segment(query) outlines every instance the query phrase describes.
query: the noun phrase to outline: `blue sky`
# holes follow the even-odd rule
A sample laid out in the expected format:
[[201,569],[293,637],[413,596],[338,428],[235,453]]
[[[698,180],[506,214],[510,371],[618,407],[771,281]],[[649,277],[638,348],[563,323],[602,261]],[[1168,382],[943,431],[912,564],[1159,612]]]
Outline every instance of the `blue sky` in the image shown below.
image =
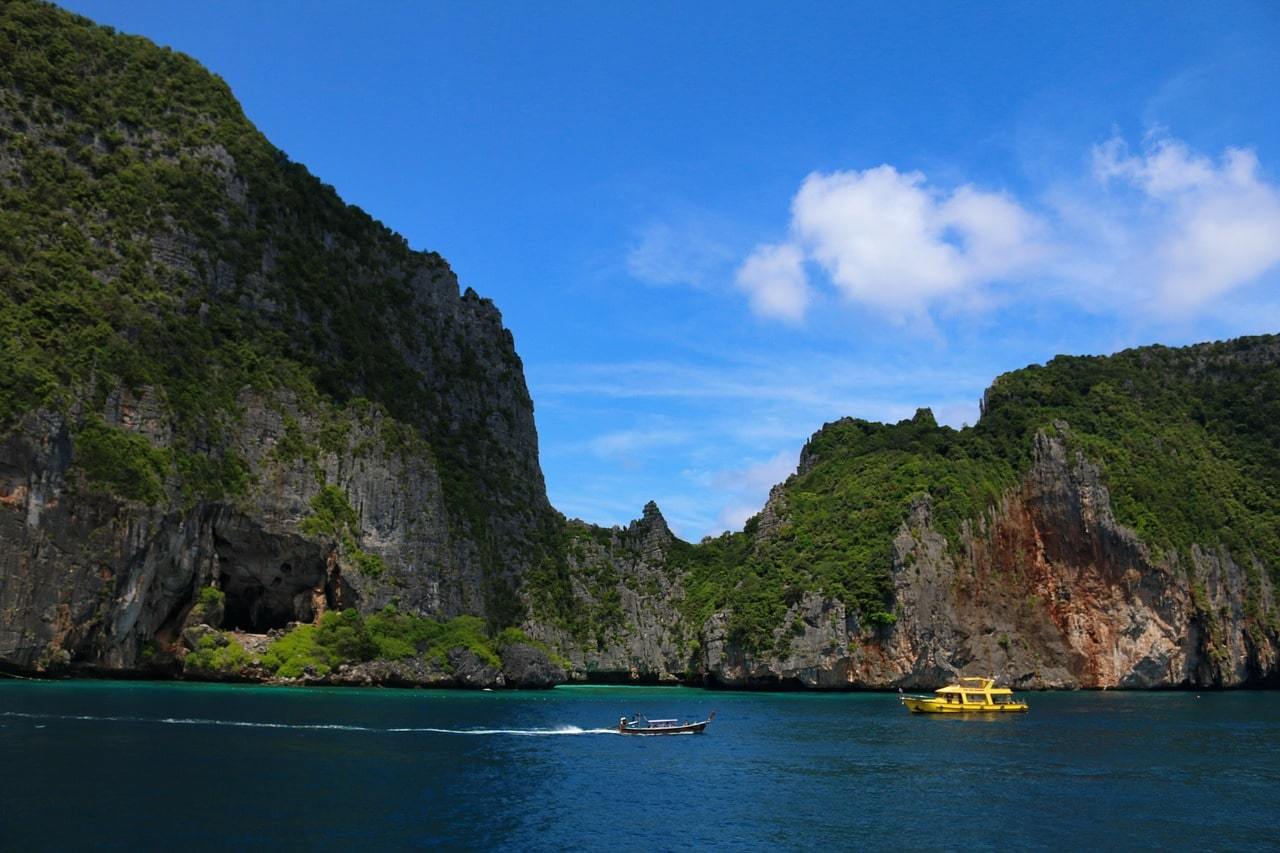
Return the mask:
[[974,422],[981,392],[997,374],[1064,353],[1103,353],[1149,342],[1176,344],[1280,329],[1280,3],[664,3],[174,2],[73,0],[64,7],[192,55],[229,82],[251,119],[284,151],[420,248],[440,251],[466,284],[496,301],[516,339],[533,396],[550,498],[565,514],[604,524],[626,523],[654,498],[679,534],[690,539],[740,526],[795,465],[802,443],[825,422],[844,416],[897,421],[925,405],[953,426]]

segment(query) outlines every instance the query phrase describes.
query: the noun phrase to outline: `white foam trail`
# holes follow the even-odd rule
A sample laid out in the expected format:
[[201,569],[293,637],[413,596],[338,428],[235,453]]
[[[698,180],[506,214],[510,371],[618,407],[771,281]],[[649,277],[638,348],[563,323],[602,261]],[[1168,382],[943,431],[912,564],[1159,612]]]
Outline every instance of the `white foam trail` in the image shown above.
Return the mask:
[[575,726],[562,726],[552,729],[456,729],[434,728],[393,728],[386,731],[399,732],[425,732],[445,734],[474,735],[549,736],[560,735],[605,734],[616,734],[618,730],[610,728],[601,728],[585,729]]
[[601,734],[616,734],[618,730],[610,728],[584,729],[573,725],[561,726],[550,729],[457,729],[426,727],[404,727],[382,728],[337,724],[299,724],[191,718],[150,718],[126,716],[108,716],[41,714],[8,711],[0,713],[0,717],[19,718],[37,720],[67,720],[101,722],[119,722],[176,725],[298,730],[339,731],[381,733],[428,733],[466,735],[495,735],[528,736]]

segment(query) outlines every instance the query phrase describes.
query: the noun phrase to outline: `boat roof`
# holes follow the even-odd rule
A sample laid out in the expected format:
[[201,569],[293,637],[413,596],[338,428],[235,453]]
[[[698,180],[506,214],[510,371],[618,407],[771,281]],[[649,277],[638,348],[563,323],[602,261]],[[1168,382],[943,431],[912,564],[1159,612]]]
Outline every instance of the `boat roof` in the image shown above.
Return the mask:
[[947,685],[935,691],[937,693],[951,693],[980,691],[1003,695],[1012,693],[1011,688],[995,687],[995,678],[976,676],[957,678],[955,683]]
[[679,721],[675,719],[649,719],[648,722],[652,724],[667,723],[675,723]]

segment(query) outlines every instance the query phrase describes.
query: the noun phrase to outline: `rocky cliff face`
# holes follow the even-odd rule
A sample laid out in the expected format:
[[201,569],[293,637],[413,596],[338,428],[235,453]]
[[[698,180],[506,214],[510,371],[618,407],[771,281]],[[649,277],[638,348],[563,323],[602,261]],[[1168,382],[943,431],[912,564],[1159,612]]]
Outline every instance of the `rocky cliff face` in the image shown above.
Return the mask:
[[623,528],[605,529],[572,523],[565,550],[564,585],[545,588],[542,598],[531,589],[531,609],[536,618],[527,626],[530,634],[561,652],[578,679],[608,682],[674,682],[688,670],[686,626],[678,605],[684,597],[681,574],[670,565],[671,550],[678,544],[656,504],[650,502],[644,509],[642,518]]
[[[1268,685],[1280,680],[1274,587],[1260,565],[1242,566],[1228,550],[1193,547],[1187,552],[1156,555],[1130,530],[1116,522],[1098,468],[1060,438],[1038,435],[1034,466],[1017,489],[1011,490],[987,520],[967,527],[958,553],[935,527],[928,499],[916,503],[894,539],[893,566],[896,622],[887,628],[867,625],[840,600],[807,590],[789,609],[762,649],[746,648],[729,637],[727,613],[717,613],[702,626],[688,626],[681,617],[679,586],[658,599],[636,596],[620,578],[618,590],[629,590],[627,615],[602,647],[572,656],[580,677],[628,681],[680,679],[736,688],[930,689],[960,674],[994,674],[1012,686],[1027,688],[1131,688]],[[786,519],[784,494],[776,489],[765,514]],[[570,638],[553,631],[543,637],[573,650]],[[640,570],[665,577],[657,560]]]
[[[68,662],[129,669],[152,644],[172,642],[199,589],[213,585],[227,593],[224,627],[263,632],[296,621],[310,622],[327,608],[355,606],[367,611],[391,604],[409,612],[445,617],[510,606],[495,598],[508,583],[512,589],[539,545],[537,525],[547,522],[541,480],[519,466],[487,461],[519,488],[486,496],[478,511],[452,504],[430,445],[404,431],[382,410],[316,412],[287,392],[266,396],[247,391],[237,399],[236,427],[220,450],[243,460],[254,479],[243,495],[222,501],[184,501],[179,473],[167,473],[167,498],[157,505],[123,499],[89,481],[78,462],[74,423],[87,406],[65,413],[41,409],[22,418],[0,442],[0,658],[27,668]],[[142,438],[159,451],[170,447],[170,412],[148,388],[136,395],[117,388],[98,412],[108,426]],[[330,535],[303,530],[316,498],[327,485],[339,488],[356,514],[356,539],[345,546]],[[476,298],[455,299],[458,313],[487,329],[469,331],[480,340],[504,340],[496,312]],[[522,448],[536,469],[536,440],[526,404],[515,423],[529,432],[490,438],[514,456]],[[512,430],[499,394],[484,411],[503,433]],[[355,559],[356,553],[377,557],[376,570]],[[523,387],[518,383],[508,397],[521,404]],[[462,396],[478,398],[485,392],[463,386]]]
[[699,667],[705,678],[727,686],[885,687],[930,688],[960,674],[988,673],[1018,688],[1076,688],[1264,685],[1280,679],[1276,656],[1280,643],[1273,621],[1257,615],[1277,613],[1272,585],[1258,565],[1246,569],[1225,549],[1156,556],[1132,532],[1114,521],[1109,495],[1096,466],[1060,439],[1038,435],[1033,468],[984,524],[966,527],[961,551],[955,552],[935,528],[927,499],[914,506],[894,541],[893,573],[898,621],[887,629],[862,627],[840,602],[809,593],[791,608],[777,634],[785,651],[765,656],[749,654],[725,641],[722,630],[713,622]]
[[0,323],[5,371],[0,380],[0,662],[23,668],[134,668],[174,647],[200,588],[215,587],[227,596],[220,627],[261,633],[338,608],[381,609],[445,618],[474,613],[500,627],[520,620],[519,579],[544,553],[560,521],[545,499],[532,407],[512,337],[492,302],[466,290],[437,254],[416,252],[275,150],[246,120],[224,84],[186,57],[105,30],[42,3],[14,1],[0,11],[0,195],[3,199]]

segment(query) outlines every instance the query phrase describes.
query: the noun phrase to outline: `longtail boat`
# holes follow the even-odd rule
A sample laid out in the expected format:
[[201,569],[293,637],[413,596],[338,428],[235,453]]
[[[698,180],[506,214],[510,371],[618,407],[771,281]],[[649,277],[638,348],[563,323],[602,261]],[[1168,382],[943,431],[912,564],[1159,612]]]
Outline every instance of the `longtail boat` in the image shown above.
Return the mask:
[[687,720],[683,722],[677,719],[648,719],[642,715],[634,715],[630,721],[625,716],[619,719],[618,730],[619,734],[642,735],[669,735],[702,733],[715,717],[713,710],[705,720],[696,722],[691,722]]

